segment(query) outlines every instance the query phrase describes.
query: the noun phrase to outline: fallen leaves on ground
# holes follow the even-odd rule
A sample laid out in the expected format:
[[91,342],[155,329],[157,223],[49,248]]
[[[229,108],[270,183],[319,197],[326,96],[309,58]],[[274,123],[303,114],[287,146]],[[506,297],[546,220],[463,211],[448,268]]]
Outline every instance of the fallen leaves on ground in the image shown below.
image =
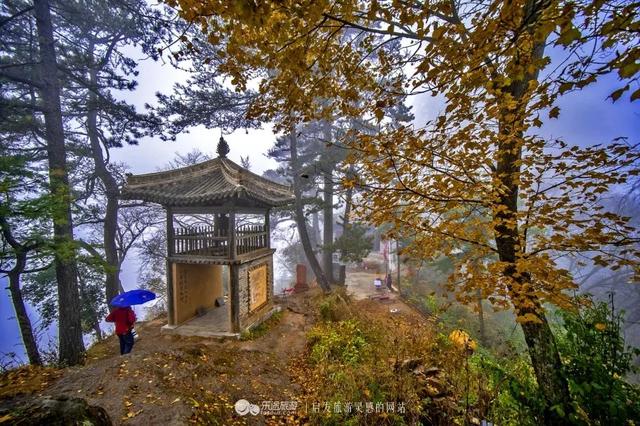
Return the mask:
[[0,398],[8,398],[23,394],[30,394],[41,391],[47,387],[62,375],[62,371],[54,368],[27,365],[11,370],[0,375]]

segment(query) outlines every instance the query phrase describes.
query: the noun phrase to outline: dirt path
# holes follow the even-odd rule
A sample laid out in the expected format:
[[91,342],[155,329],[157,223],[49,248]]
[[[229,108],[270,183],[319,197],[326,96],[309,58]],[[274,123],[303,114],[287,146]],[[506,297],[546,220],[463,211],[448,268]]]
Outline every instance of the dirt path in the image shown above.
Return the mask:
[[[165,322],[163,318],[139,324],[137,330],[140,337],[130,355],[119,356],[117,339],[114,335],[89,349],[87,365],[64,370],[61,378],[35,396],[65,396],[85,398],[90,404],[105,407],[115,425],[139,425],[160,424],[164,425],[201,424],[294,424],[304,420],[304,408],[300,407],[293,416],[238,416],[233,406],[238,399],[245,399],[260,406],[264,401],[297,401],[301,404],[302,389],[293,381],[289,367],[291,361],[303,353],[307,342],[306,333],[317,321],[314,304],[318,302],[319,290],[315,289],[277,301],[284,311],[281,319],[263,337],[247,341],[222,341],[193,337],[189,338],[160,334],[160,328]],[[372,284],[376,274],[364,272],[350,272],[347,276],[347,290],[357,302],[358,308],[373,311],[391,317],[400,315],[418,323],[426,321],[397,297],[396,293],[376,290]],[[0,408],[12,403],[0,400]]]
[[361,300],[379,296],[388,297],[392,299],[396,299],[397,293],[391,292],[384,286],[379,290],[376,289],[374,285],[374,280],[376,277],[381,278],[384,282],[384,274],[378,274],[370,272],[365,272],[351,271],[347,273],[345,283],[347,287],[347,292],[356,300]]
[[[202,424],[265,424],[292,423],[290,417],[266,418],[262,415],[241,417],[236,414],[233,406],[238,399],[245,399],[259,406],[262,401],[292,401],[303,392],[291,379],[287,369],[290,360],[303,352],[306,342],[306,333],[315,321],[307,294],[293,296],[278,302],[283,309],[282,319],[262,337],[248,341],[222,341],[198,338],[187,338],[160,334],[160,328],[165,322],[163,318],[139,324],[137,330],[140,337],[130,355],[119,356],[117,339],[113,335],[90,349],[86,366],[65,369],[61,378],[36,396],[64,396],[85,398],[90,404],[105,407],[115,425],[179,425],[191,423]],[[11,405],[11,401],[0,401],[0,407]]]
[[346,278],[347,293],[351,295],[356,301],[361,301],[360,306],[364,309],[391,316],[401,316],[412,323],[418,325],[422,325],[433,322],[401,299],[398,293],[394,291],[390,291],[385,287],[381,290],[376,290],[373,283],[376,277],[383,277],[383,274],[378,274],[374,272],[360,271],[348,271]]

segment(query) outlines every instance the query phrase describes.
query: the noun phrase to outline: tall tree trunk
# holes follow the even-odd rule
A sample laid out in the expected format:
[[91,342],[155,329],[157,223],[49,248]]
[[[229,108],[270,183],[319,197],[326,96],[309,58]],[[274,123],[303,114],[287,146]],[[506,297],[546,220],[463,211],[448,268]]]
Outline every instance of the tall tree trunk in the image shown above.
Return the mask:
[[[119,274],[120,270],[120,260],[118,256],[116,240],[118,221],[119,199],[119,189],[117,181],[108,169],[103,153],[98,131],[97,119],[98,111],[98,102],[96,94],[97,86],[97,69],[91,68],[89,76],[91,89],[89,93],[86,125],[96,174],[104,185],[107,201],[104,219],[103,241],[107,266],[105,271],[106,277],[106,286],[105,291],[107,307],[110,301],[119,294],[120,286]],[[92,56],[91,64],[94,68],[96,65]]]
[[347,232],[350,225],[350,217],[353,201],[353,187],[349,187],[346,192],[345,197],[345,207],[344,214],[342,222],[342,230],[344,236]]
[[304,216],[300,178],[300,169],[298,161],[297,144],[297,136],[294,129],[289,136],[291,157],[291,165],[293,177],[293,187],[295,199],[295,215],[298,231],[305,254],[320,287],[326,292],[331,291],[330,285],[316,257],[311,244],[306,225],[306,220]]
[[486,346],[487,342],[485,329],[484,316],[482,300],[482,293],[480,288],[476,288],[477,306],[478,312],[479,330],[481,345]]
[[333,259],[333,251],[334,235],[333,224],[334,220],[333,211],[333,203],[334,187],[332,171],[333,173],[333,167],[329,170],[325,170],[323,174],[324,204],[323,207],[323,248],[322,252],[323,264],[323,270],[330,282],[334,282]]
[[401,296],[402,294],[401,279],[401,264],[400,249],[400,245],[399,240],[396,240],[396,250],[397,272],[397,286],[398,292]]
[[[516,265],[520,245],[516,218],[517,210],[518,186],[516,179],[517,172],[516,159],[520,157],[520,150],[511,151],[508,147],[503,146],[500,154],[503,160],[499,161],[497,175],[502,176],[502,183],[507,190],[500,197],[499,206],[507,208],[496,214],[496,221],[500,224],[495,227],[495,238],[500,261],[507,264],[503,274],[510,281],[509,290],[509,295],[518,316],[533,314],[540,322],[524,322],[522,326],[530,357],[541,393],[547,399],[547,411],[545,415],[545,424],[559,424],[563,420],[555,411],[551,410],[551,406],[560,406],[565,413],[569,413],[570,405],[569,393],[567,381],[562,372],[562,366],[553,335],[539,301],[535,296],[523,294],[523,289],[530,288],[530,278],[525,275],[518,273]],[[522,304],[523,297],[533,306],[526,306]],[[516,225],[507,226],[507,222]],[[511,152],[518,152],[514,156]]]
[[310,239],[313,247],[315,251],[319,245],[320,246],[321,242],[320,231],[319,216],[317,211],[314,211],[311,216],[312,230],[310,234]]
[[16,313],[16,317],[27,356],[31,365],[41,365],[42,361],[38,350],[36,341],[34,336],[31,322],[26,310],[20,287],[20,277],[26,266],[26,253],[17,254],[16,264],[11,272],[7,273],[9,280],[9,288],[14,308]]
[[[524,119],[527,107],[525,97],[530,82],[538,79],[538,71],[526,73],[523,77],[513,76],[512,82],[504,91],[512,96],[516,102],[515,106],[507,106],[502,110],[499,124],[500,140],[497,151],[497,160],[495,174],[496,179],[501,185],[494,216],[496,224],[494,229],[496,245],[500,261],[506,264],[504,274],[508,281],[509,295],[518,316],[533,314],[539,321],[525,321],[522,326],[532,364],[541,393],[546,400],[546,408],[543,421],[548,425],[565,424],[568,418],[558,414],[558,410],[552,407],[560,408],[567,415],[572,412],[569,390],[553,335],[539,300],[534,296],[527,294],[532,282],[529,275],[518,273],[516,263],[519,256],[525,255],[526,241],[521,241],[518,223],[518,199],[523,138]],[[533,32],[546,4],[539,0],[530,0],[525,6],[525,21],[521,27]],[[513,69],[520,70],[542,58],[544,51],[544,43],[535,43],[530,50],[514,58]]]
[[[102,340],[102,332],[100,328],[100,321],[97,314],[96,310],[89,304],[90,311],[88,313],[89,317],[87,318],[92,328],[96,334],[96,337],[98,341]],[[79,285],[81,297],[81,301],[86,301],[83,303],[90,303],[88,300],[89,297],[87,293],[86,282],[82,277],[82,275],[79,275]]]
[[14,252],[15,256],[15,264],[11,270],[7,272],[10,293],[21,335],[23,342],[30,364],[35,365],[41,365],[42,361],[39,353],[31,322],[26,310],[21,290],[20,281],[21,277],[25,270],[27,265],[27,258],[29,250],[34,250],[39,246],[35,245],[29,246],[19,243],[15,238],[8,222],[4,216],[0,215],[0,228],[4,237],[6,242],[10,245]]
[[323,180],[323,240],[322,259],[323,269],[326,276],[330,283],[334,283],[335,279],[333,268],[334,218],[334,199],[334,188],[333,175],[335,164],[332,153],[333,149],[329,144],[332,139],[332,134],[331,123],[325,120],[322,124],[323,130],[323,137],[326,147],[321,157]]
[[[345,238],[348,232],[350,225],[350,214],[352,206],[353,196],[353,188],[351,185],[347,190],[345,196],[345,207],[344,214],[341,225],[343,238]],[[346,279],[346,266],[343,264],[341,264],[339,269],[340,273],[339,274],[338,281],[340,285],[345,285]],[[351,173],[354,171],[352,166],[349,171]]]
[[[518,273],[516,266],[516,256],[517,228],[504,226],[505,217],[500,217],[498,221],[504,223],[496,227],[496,240],[500,261],[505,262],[507,266],[504,271],[504,275],[511,283],[509,287],[509,295],[518,316],[533,314],[538,320],[537,322],[529,321],[522,323],[522,328],[532,364],[541,393],[547,402],[544,417],[545,425],[553,425],[562,424],[566,418],[560,415],[551,407],[560,407],[567,415],[571,412],[571,408],[568,384],[564,375],[559,353],[551,330],[539,300],[535,296],[522,294],[531,286],[530,279],[527,275]],[[515,202],[517,198],[517,185],[515,189],[516,198],[513,199],[513,203],[503,200],[512,210],[503,212],[497,216],[516,212]],[[528,303],[525,307],[521,302],[526,299]]]
[[77,278],[76,251],[73,239],[73,226],[71,210],[71,194],[67,171],[65,142],[60,101],[60,91],[51,17],[48,0],[34,0],[34,6],[40,55],[40,92],[45,124],[49,170],[50,191],[52,195],[52,217],[54,226],[55,266],[58,291],[59,325],[59,360],[62,364],[75,365],[82,362],[84,350],[80,316],[80,305]]

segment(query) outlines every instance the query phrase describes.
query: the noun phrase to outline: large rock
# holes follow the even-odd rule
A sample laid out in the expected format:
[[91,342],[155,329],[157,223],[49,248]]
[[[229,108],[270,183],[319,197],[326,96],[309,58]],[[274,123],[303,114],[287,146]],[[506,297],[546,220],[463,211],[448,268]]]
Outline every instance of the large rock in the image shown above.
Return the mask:
[[404,371],[408,372],[416,370],[418,367],[422,366],[424,361],[420,358],[409,358],[411,359],[406,359],[401,362],[398,369],[400,371]]
[[47,397],[39,399],[20,407],[0,412],[0,418],[8,419],[8,424],[17,425],[37,425],[60,426],[75,425],[90,426],[111,426],[112,423],[107,413],[102,407],[89,405],[84,399],[78,398],[69,398],[65,396],[54,397],[56,398]]

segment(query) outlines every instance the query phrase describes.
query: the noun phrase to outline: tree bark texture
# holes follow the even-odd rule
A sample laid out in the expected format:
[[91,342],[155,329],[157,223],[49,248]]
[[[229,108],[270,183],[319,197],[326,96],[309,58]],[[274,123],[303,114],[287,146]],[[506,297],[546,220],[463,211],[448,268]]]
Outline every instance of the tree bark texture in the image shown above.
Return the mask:
[[330,284],[321,267],[314,253],[309,236],[304,215],[302,200],[302,194],[300,180],[300,168],[298,163],[297,144],[297,137],[294,131],[289,135],[291,156],[291,164],[293,176],[293,187],[295,199],[295,217],[300,238],[305,254],[318,283],[324,291],[331,291]]
[[32,325],[25,306],[21,291],[20,282],[21,274],[24,270],[26,265],[26,254],[17,254],[16,264],[12,271],[7,274],[9,279],[9,287],[12,300],[24,347],[30,364],[35,365],[41,365],[42,361],[37,347],[37,343],[34,335]]
[[[538,318],[539,322],[526,321],[522,326],[529,353],[541,394],[546,400],[546,408],[543,421],[548,425],[562,424],[568,420],[566,416],[572,411],[568,385],[553,335],[539,301],[533,296],[527,296],[528,302],[534,306],[523,307],[521,303],[522,298],[521,289],[529,287],[531,278],[525,274],[518,274],[516,266],[518,256],[523,255],[527,243],[520,240],[520,233],[518,225],[518,197],[520,181],[520,162],[522,157],[523,129],[526,106],[525,96],[529,83],[538,78],[538,70],[519,78],[515,77],[505,91],[511,95],[518,105],[514,109],[504,108],[499,124],[500,140],[497,152],[497,160],[495,174],[502,187],[497,199],[495,235],[495,239],[500,261],[507,263],[504,274],[509,281],[509,295],[518,316],[533,314]],[[544,1],[532,0],[526,4],[525,22],[522,27],[531,31],[545,6]],[[513,58],[515,69],[523,69],[522,60],[532,63],[542,58],[544,51],[544,43],[533,44],[528,58]],[[561,416],[554,407],[560,407],[565,416]]]
[[[348,229],[350,225],[350,214],[352,206],[353,196],[353,187],[349,187],[346,192],[345,197],[345,206],[344,215],[342,219],[342,235],[344,236],[348,233]],[[341,264],[339,271],[338,283],[341,285],[345,285],[346,281],[346,266]]]
[[333,203],[334,187],[332,170],[325,170],[323,176],[324,197],[323,214],[323,269],[329,281],[334,282],[335,280],[333,270],[333,251],[334,235],[333,223],[334,219],[333,212]]
[[14,236],[7,221],[4,216],[0,216],[0,228],[6,241],[12,248],[15,254],[15,264],[11,270],[6,272],[9,279],[9,289],[23,343],[30,364],[35,365],[41,365],[42,361],[39,353],[31,322],[27,312],[21,290],[20,280],[27,267],[27,257],[30,250],[37,248],[37,245],[28,246],[17,241]]
[[[323,178],[323,240],[322,259],[323,269],[326,276],[330,283],[335,283],[335,278],[333,269],[334,217],[334,213],[333,209],[334,205],[334,188],[333,175],[335,167],[335,162],[330,145],[327,145],[321,156],[321,167]],[[332,140],[332,130],[330,121],[322,121],[324,143],[327,144]]]
[[319,219],[318,212],[313,212],[311,216],[312,231],[310,234],[310,238],[312,246],[315,251],[319,245],[320,246],[321,242],[320,231]]
[[[96,174],[104,185],[107,201],[104,219],[103,240],[106,265],[105,271],[106,279],[105,292],[107,307],[110,301],[119,294],[120,286],[119,276],[121,263],[118,255],[116,239],[118,223],[119,199],[119,188],[116,180],[107,167],[107,162],[105,161],[99,136],[97,120],[98,112],[98,101],[95,91],[97,87],[97,69],[91,68],[89,78],[92,88],[89,92],[86,125]],[[95,65],[92,57],[91,66]]]
[[55,266],[58,294],[59,322],[59,361],[66,365],[76,365],[83,361],[84,347],[82,336],[80,313],[80,302],[77,277],[76,251],[73,239],[73,226],[71,210],[71,194],[67,171],[65,142],[60,101],[60,90],[49,0],[34,0],[34,6],[40,55],[39,73],[40,77],[40,93],[44,116],[49,168],[49,181],[52,198],[52,217],[54,226]]

